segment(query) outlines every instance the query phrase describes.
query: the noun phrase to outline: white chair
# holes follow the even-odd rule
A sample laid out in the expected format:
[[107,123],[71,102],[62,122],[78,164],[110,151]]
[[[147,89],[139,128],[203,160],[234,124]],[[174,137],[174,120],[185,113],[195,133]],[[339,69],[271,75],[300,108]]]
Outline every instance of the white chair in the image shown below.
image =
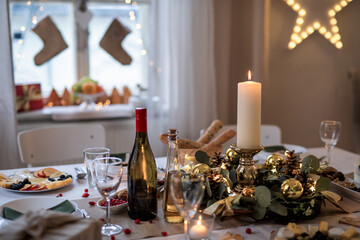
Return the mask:
[[18,134],[18,143],[21,161],[29,166],[33,164],[58,164],[73,163],[82,161],[82,153],[83,149],[96,146],[103,147],[105,146],[105,130],[103,126],[98,124],[67,124],[69,125],[64,125],[48,127],[36,128],[24,131]]
[[[261,125],[261,143],[263,146],[270,145],[280,145],[281,143],[281,130],[278,126],[274,125],[269,125],[263,124],[265,125]],[[221,129],[215,136],[216,137],[220,134],[230,129],[237,130],[237,125],[233,124],[235,125],[224,125]],[[236,143],[237,140],[235,135],[235,137],[234,137],[223,144],[225,151],[232,144]],[[206,129],[202,130],[201,131],[201,135],[204,133]]]

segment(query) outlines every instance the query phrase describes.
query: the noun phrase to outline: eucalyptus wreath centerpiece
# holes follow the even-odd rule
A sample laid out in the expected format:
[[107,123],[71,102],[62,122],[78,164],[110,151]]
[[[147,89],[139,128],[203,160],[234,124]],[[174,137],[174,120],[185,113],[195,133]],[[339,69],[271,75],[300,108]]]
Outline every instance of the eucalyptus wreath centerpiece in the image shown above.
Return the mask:
[[328,191],[331,183],[330,179],[317,174],[320,169],[319,159],[312,155],[305,157],[302,161],[294,151],[285,151],[285,158],[279,155],[275,154],[270,155],[265,163],[257,166],[258,172],[258,177],[255,182],[256,188],[245,188],[240,192],[235,192],[234,190],[237,184],[236,175],[236,168],[238,164],[238,159],[229,152],[225,155],[220,153],[216,153],[211,157],[203,151],[199,151],[194,155],[198,163],[192,169],[193,172],[199,172],[204,174],[206,192],[205,190],[204,203],[207,207],[203,212],[214,213],[221,216],[232,216],[239,213],[243,214],[247,214],[257,220],[268,219],[280,219],[297,221],[303,219],[313,219],[319,215],[324,198],[328,199],[337,206],[337,195]]

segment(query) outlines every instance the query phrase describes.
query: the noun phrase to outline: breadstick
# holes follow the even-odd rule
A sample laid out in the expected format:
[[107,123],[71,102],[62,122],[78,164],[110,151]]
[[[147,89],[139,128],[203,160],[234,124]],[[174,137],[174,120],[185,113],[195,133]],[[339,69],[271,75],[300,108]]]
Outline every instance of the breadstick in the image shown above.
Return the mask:
[[[191,140],[179,138],[178,141],[178,147],[180,148],[191,149],[195,149],[200,148],[205,145]],[[165,144],[169,144],[168,143],[167,137],[169,135],[166,133],[159,135],[159,137],[160,141]]]
[[234,130],[230,129],[224,132],[215,139],[213,140],[209,143],[205,145],[202,149],[203,150],[206,152],[208,152],[210,149],[215,148],[219,146],[221,147],[221,145],[236,135],[236,132]]
[[214,120],[207,130],[206,129],[205,133],[196,141],[203,144],[206,144],[210,142],[210,141],[214,136],[223,126],[223,122],[219,120]]

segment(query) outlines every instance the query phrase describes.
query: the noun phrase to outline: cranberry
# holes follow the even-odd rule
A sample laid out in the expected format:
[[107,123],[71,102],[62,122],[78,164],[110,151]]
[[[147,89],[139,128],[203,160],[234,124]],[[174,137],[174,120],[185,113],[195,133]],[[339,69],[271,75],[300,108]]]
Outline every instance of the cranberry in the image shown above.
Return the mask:
[[167,232],[161,232],[162,236],[166,237],[168,235]]
[[82,196],[82,197],[86,198],[90,195],[88,193],[84,193]]
[[130,234],[131,232],[131,230],[127,228],[123,230],[125,234]]
[[149,221],[149,223],[152,223],[153,222],[151,218]]
[[105,223],[106,222],[104,218],[100,218],[98,221]]
[[111,235],[111,240],[115,240],[115,236],[113,235]]
[[90,201],[89,204],[90,206],[94,206],[96,203],[94,201]]
[[58,197],[62,197],[63,195],[61,193],[56,196]]
[[86,192],[90,191],[88,189],[84,189],[84,192],[88,193]]
[[140,219],[135,219],[135,223],[138,224],[140,224]]
[[251,234],[252,232],[251,228],[246,228],[246,230],[245,230],[247,234]]
[[275,233],[275,230],[273,230],[272,232],[271,230],[271,234]]

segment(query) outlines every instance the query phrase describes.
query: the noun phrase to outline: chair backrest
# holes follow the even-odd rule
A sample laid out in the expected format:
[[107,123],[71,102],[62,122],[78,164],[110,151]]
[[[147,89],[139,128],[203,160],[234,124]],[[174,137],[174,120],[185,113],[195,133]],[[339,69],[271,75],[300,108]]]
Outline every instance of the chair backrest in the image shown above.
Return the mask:
[[34,164],[57,163],[71,163],[76,160],[78,161],[82,159],[82,150],[89,147],[99,146],[100,147],[105,147],[105,130],[103,126],[98,124],[69,124],[65,125],[61,125],[48,127],[35,128],[18,133],[18,144],[20,153],[21,161],[26,164],[30,165]]
[[[268,145],[277,145],[281,144],[281,130],[278,126],[274,125],[267,125],[263,124],[265,125],[261,125],[261,144],[265,146]],[[235,125],[224,125],[222,128],[215,136],[216,137],[223,132],[232,129],[236,131],[237,131],[237,125],[233,124]],[[226,150],[227,147],[230,147],[230,145],[236,143],[236,140],[237,141],[236,136],[224,143],[223,146]],[[204,130],[201,130],[201,136],[205,131],[207,129],[202,129]]]

